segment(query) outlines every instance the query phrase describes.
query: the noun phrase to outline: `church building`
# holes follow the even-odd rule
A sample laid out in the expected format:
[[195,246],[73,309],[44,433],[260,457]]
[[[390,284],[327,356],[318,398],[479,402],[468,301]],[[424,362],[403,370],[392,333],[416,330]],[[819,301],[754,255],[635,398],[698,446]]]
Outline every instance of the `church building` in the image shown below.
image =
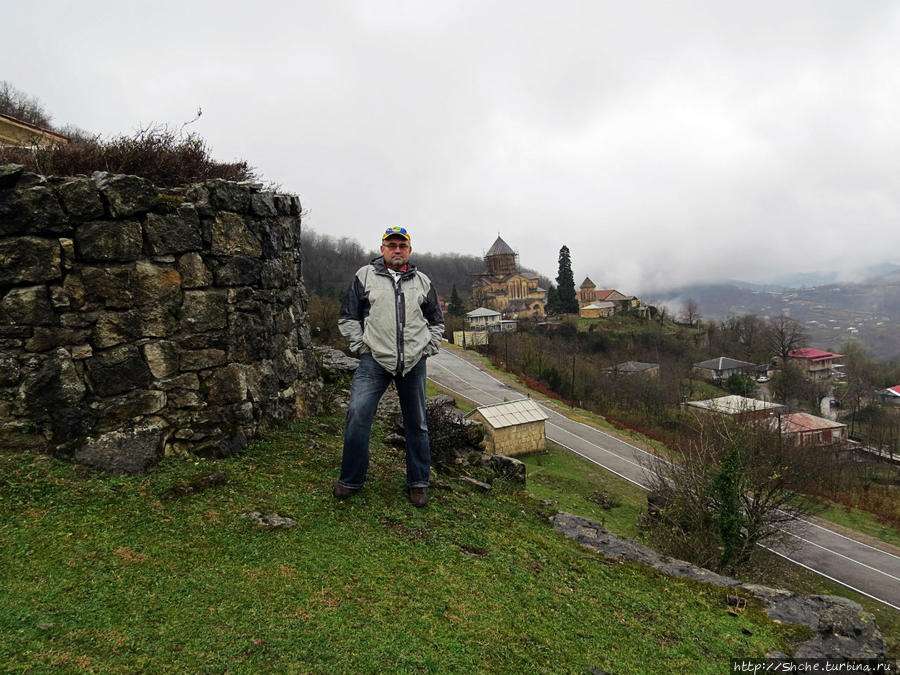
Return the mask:
[[485,271],[477,275],[473,285],[473,294],[477,303],[501,312],[506,318],[544,317],[548,290],[538,287],[538,274],[519,271],[516,252],[499,236],[484,257]]

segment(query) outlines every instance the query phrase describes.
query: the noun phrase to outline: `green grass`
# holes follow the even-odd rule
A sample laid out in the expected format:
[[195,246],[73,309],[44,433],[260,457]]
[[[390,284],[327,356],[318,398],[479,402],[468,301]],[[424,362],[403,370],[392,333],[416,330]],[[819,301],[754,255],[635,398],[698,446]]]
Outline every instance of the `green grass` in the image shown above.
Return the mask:
[[[637,565],[610,562],[555,533],[546,519],[553,510],[521,490],[499,483],[486,495],[448,476],[437,476],[428,509],[414,510],[402,495],[403,473],[399,451],[373,443],[374,464],[366,489],[347,502],[337,502],[329,495],[341,454],[339,418],[299,421],[252,446],[244,455],[219,462],[168,458],[151,475],[113,479],[36,454],[0,453],[0,497],[5,508],[0,530],[0,669],[8,672],[91,671],[146,672],[586,672],[591,665],[616,673],[673,672],[722,673],[732,656],[762,656],[769,648],[785,649],[789,632],[753,608],[737,617],[727,614],[726,590],[666,577]],[[626,526],[633,505],[624,488],[594,485],[601,475],[584,475],[562,455],[532,460],[534,490],[556,490],[562,506],[570,490],[604,489],[624,503],[610,510],[606,521]],[[169,501],[159,498],[167,489],[214,470],[227,474],[227,484]],[[251,510],[281,513],[300,523],[295,529],[273,531],[255,526],[241,514]]]
[[[536,498],[550,502],[554,510],[565,511],[598,521],[611,531],[623,536],[634,538],[638,535],[638,522],[646,506],[646,492],[596,465],[550,442],[547,453],[521,457],[527,466],[528,474],[527,491]],[[606,503],[606,508],[597,501]]]
[[[522,457],[528,468],[528,491],[538,498],[552,501],[554,509],[563,510],[601,522],[609,531],[620,536],[639,538],[638,522],[646,507],[646,492],[557,445],[549,443],[547,454]],[[788,589],[801,594],[816,594],[837,595],[849,598],[859,603],[875,616],[878,625],[886,639],[886,650],[890,658],[900,658],[900,613],[884,605],[825,577],[794,564],[775,554],[763,553],[763,557],[753,570],[748,570],[742,580],[774,587]],[[842,524],[878,537],[870,528],[875,521],[871,515],[855,510]],[[617,505],[607,511],[584,497],[598,491],[609,497]],[[892,543],[896,538],[896,529],[890,529],[881,538]],[[823,514],[834,522],[841,522],[827,511]],[[833,508],[844,510],[838,505]]]
[[823,498],[817,498],[810,510],[819,518],[876,538],[900,548],[900,531],[894,526],[880,519],[876,515],[861,509],[846,506],[829,501]]

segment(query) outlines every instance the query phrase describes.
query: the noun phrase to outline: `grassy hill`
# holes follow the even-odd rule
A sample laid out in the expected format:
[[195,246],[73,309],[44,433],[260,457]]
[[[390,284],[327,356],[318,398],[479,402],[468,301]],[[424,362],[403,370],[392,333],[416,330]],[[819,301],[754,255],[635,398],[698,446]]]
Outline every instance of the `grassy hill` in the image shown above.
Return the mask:
[[[600,472],[558,453],[529,459],[534,495],[501,483],[485,494],[450,476],[437,475],[428,509],[412,509],[401,492],[403,477],[401,450],[375,442],[371,483],[350,502],[335,502],[329,492],[340,460],[340,417],[297,421],[235,458],[219,461],[168,458],[148,476],[111,478],[40,455],[0,452],[0,498],[5,506],[0,532],[0,632],[0,662],[6,672],[61,670],[285,672],[586,672],[591,666],[613,672],[722,672],[733,656],[761,656],[769,649],[785,649],[792,633],[752,607],[738,616],[729,615],[724,590],[667,577],[636,565],[612,562],[583,549],[551,529],[547,519],[559,506],[585,512],[627,529],[634,521],[635,497],[601,480]],[[249,511],[276,512],[299,523],[294,529],[272,530],[257,526],[241,514]],[[223,472],[227,481],[199,492],[171,490],[213,471]],[[619,504],[606,509],[598,504],[597,491]]]

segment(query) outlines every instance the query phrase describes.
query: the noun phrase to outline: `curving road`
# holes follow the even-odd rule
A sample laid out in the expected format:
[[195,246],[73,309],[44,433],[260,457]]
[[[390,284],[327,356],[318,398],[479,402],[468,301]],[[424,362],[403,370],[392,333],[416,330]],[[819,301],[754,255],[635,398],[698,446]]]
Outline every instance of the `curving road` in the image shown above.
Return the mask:
[[[788,531],[791,540],[787,545],[769,549],[781,556],[900,611],[900,557],[810,522],[798,521]],[[542,406],[549,416],[546,428],[547,438],[646,490],[645,466],[649,453],[611,434],[568,418],[549,407]],[[525,398],[524,394],[510,387],[467,360],[445,349],[428,360],[428,377],[442,387],[480,405]]]

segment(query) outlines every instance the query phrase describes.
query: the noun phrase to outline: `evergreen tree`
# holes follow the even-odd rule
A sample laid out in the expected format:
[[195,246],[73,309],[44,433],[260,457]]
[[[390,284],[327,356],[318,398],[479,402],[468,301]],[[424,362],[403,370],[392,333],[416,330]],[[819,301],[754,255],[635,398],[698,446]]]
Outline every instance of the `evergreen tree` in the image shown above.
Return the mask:
[[558,275],[556,279],[558,286],[558,301],[559,305],[558,310],[563,313],[578,313],[579,307],[575,292],[574,278],[571,266],[570,252],[567,246],[563,245],[559,253],[559,262]]
[[453,316],[462,316],[464,312],[464,307],[458,293],[455,282],[452,287],[450,302],[448,306],[448,313]]
[[547,299],[545,307],[545,310],[548,315],[559,313],[559,298],[558,291],[555,285],[551,283],[548,288]]

